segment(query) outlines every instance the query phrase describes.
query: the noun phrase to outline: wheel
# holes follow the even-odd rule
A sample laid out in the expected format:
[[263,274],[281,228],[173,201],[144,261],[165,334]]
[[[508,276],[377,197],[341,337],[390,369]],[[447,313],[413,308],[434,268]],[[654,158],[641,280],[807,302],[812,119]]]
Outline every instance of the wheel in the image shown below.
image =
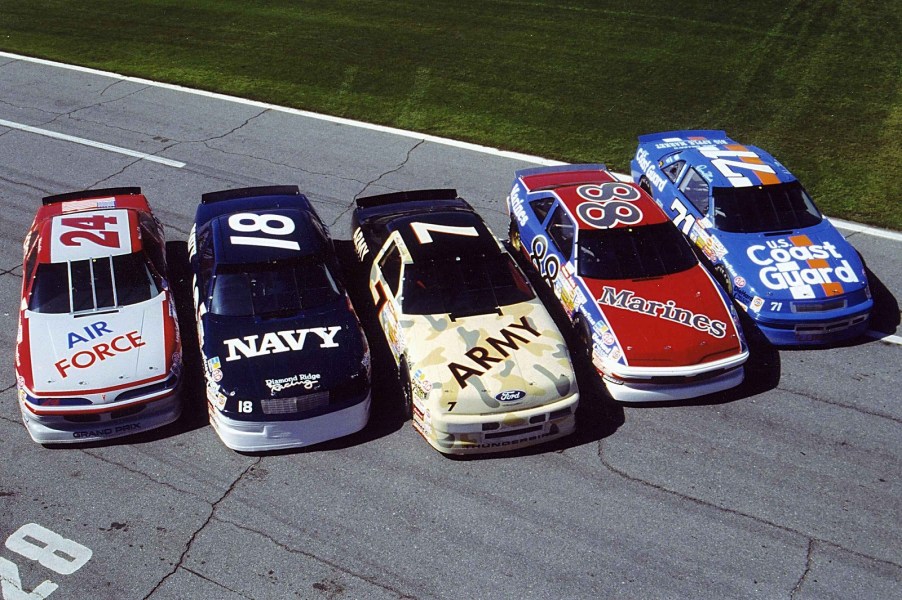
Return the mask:
[[579,345],[578,351],[582,357],[591,362],[592,356],[593,341],[591,332],[588,325],[585,320],[581,315],[577,314],[573,321],[573,326],[577,341]]
[[722,286],[727,293],[728,296],[733,297],[733,283],[726,268],[723,264],[718,264],[714,266],[714,272],[717,280]]
[[512,214],[509,227],[509,238],[511,246],[516,252],[520,252],[522,245],[518,227]]
[[401,388],[402,397],[401,416],[404,421],[411,419],[412,415],[412,409],[413,405],[411,384],[409,370],[406,359],[402,357],[399,370],[399,381]]

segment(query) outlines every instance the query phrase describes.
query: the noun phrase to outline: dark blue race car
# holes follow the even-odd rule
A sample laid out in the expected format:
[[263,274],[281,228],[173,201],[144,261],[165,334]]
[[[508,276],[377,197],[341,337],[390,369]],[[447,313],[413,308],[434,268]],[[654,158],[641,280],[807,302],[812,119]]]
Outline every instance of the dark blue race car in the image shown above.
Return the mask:
[[370,411],[370,356],[367,341],[340,279],[340,270],[328,231],[305,196],[294,185],[240,189],[204,194],[187,244],[192,272],[198,335],[206,381],[209,420],[227,447],[241,451],[264,451],[304,446],[353,433],[365,427]]
[[736,303],[743,308],[771,343],[779,345],[824,344],[856,337],[866,330],[873,305],[863,263],[855,250],[817,208],[799,181],[775,158],[759,148],[739,144],[719,130],[689,130],[640,135],[637,152],[631,163],[631,178],[649,193],[695,246],[706,264]]

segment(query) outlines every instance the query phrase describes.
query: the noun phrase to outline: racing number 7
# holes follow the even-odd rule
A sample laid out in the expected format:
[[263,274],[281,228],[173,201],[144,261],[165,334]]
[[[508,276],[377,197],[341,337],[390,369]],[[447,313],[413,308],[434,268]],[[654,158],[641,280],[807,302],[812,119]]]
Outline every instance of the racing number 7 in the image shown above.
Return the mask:
[[474,226],[454,226],[423,222],[412,222],[410,226],[420,244],[425,244],[432,243],[433,239],[431,233],[441,233],[472,237],[477,237],[480,235]]

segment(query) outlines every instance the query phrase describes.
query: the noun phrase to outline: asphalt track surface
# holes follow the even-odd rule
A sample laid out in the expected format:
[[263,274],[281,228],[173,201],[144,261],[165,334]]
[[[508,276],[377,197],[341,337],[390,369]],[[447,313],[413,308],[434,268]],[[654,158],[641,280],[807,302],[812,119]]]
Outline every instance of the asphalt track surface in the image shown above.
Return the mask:
[[[301,451],[253,456],[225,449],[206,421],[190,312],[181,309],[189,383],[184,417],[171,427],[109,443],[50,449],[31,442],[19,418],[13,366],[23,236],[43,195],[89,188],[140,185],[164,224],[177,261],[202,192],[263,184],[297,184],[312,200],[338,240],[349,240],[350,213],[354,196],[422,187],[453,187],[474,204],[499,236],[507,232],[503,201],[515,169],[529,165],[529,158],[482,151],[413,134],[367,128],[282,110],[0,55],[0,344],[8,350],[0,356],[0,520],[2,597],[63,598],[155,598],[902,598],[902,492],[899,307],[902,290],[901,237],[845,230],[867,262],[877,303],[873,336],[836,349],[776,351],[756,343],[744,385],[728,393],[672,406],[624,407],[605,400],[581,366],[582,403],[577,434],[558,444],[489,459],[451,460],[437,453],[396,417],[398,395],[384,347],[375,341],[374,418],[361,434]],[[176,272],[177,293],[187,284]]]

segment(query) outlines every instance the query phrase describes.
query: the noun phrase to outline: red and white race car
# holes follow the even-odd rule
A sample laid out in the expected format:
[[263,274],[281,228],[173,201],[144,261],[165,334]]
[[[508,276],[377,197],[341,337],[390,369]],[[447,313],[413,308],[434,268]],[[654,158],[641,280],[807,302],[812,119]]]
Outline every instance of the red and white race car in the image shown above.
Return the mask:
[[744,376],[743,366],[749,355],[735,311],[724,291],[701,266],[687,241],[650,197],[635,185],[619,181],[602,165],[572,165],[519,170],[506,202],[511,218],[511,242],[534,266],[553,292],[571,320],[583,348],[587,352],[613,400],[631,402],[680,400],[716,392],[741,384]]
[[173,422],[180,416],[181,406],[178,394],[182,368],[181,347],[175,308],[166,277],[165,242],[162,226],[152,213],[139,188],[116,188],[69,193],[45,198],[24,241],[23,283],[16,351],[16,373],[19,402],[23,420],[32,438],[39,443],[81,442],[108,439],[144,431]]

